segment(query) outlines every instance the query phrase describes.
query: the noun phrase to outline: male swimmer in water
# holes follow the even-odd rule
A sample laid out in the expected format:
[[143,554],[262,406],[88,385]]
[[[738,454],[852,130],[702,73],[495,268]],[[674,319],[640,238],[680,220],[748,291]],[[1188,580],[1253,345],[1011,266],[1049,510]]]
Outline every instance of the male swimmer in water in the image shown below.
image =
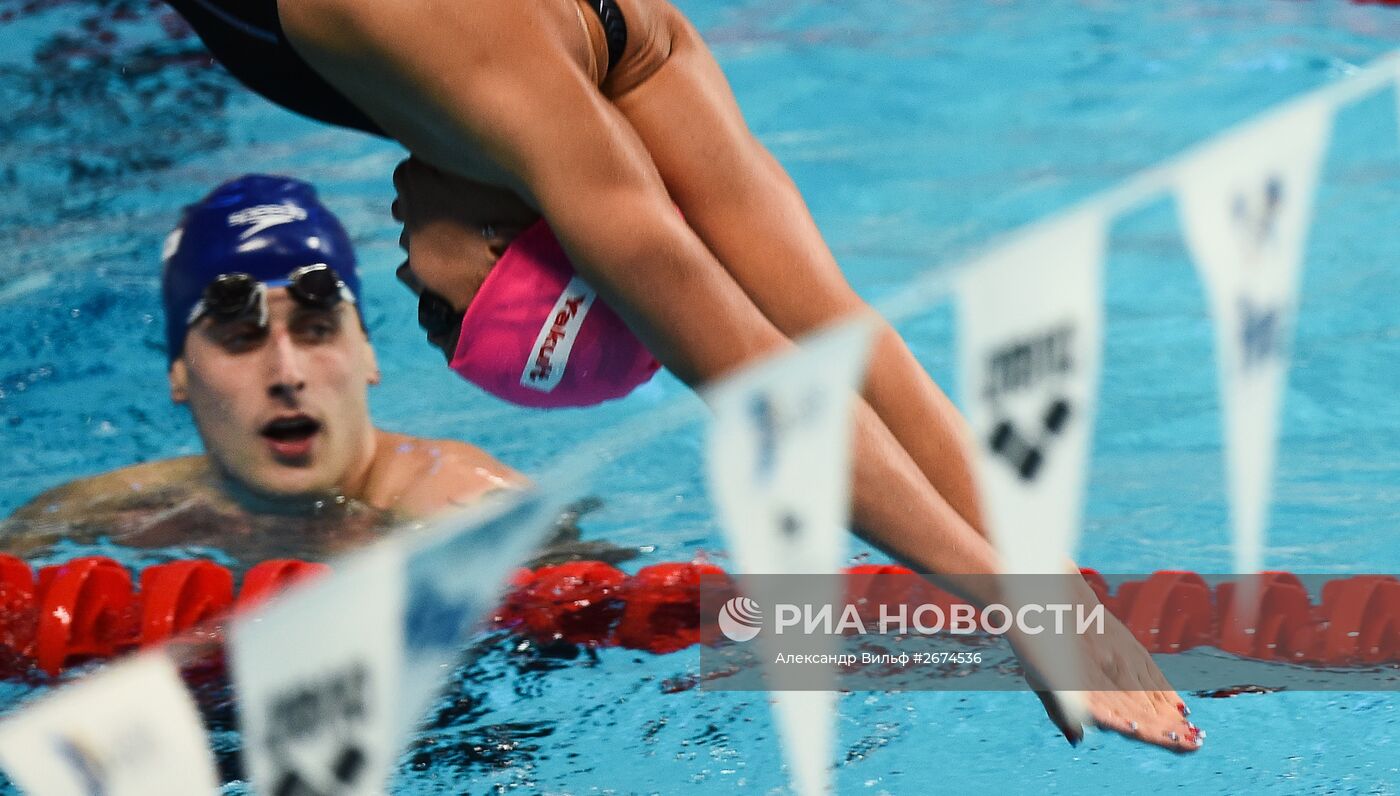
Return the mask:
[[128,546],[208,545],[248,563],[282,555],[317,559],[362,545],[393,524],[473,501],[493,490],[524,485],[524,478],[476,447],[456,441],[423,439],[375,428],[367,410],[368,387],[379,380],[375,356],[365,333],[355,258],[345,230],[306,183],[282,177],[250,175],[223,184],[188,209],[166,246],[162,288],[168,344],[170,396],[190,409],[207,453],[134,466],[60,486],[33,499],[0,528],[0,546],[11,552],[28,550],[57,540],[101,535]]
[[[842,275],[791,179],[748,130],[719,67],[691,24],[665,0],[452,0],[167,0],[189,20],[217,58],[245,84],[286,107],[317,119],[392,137],[414,156],[395,176],[411,265],[403,276],[425,297],[419,315],[460,374],[504,398],[544,406],[587,404],[623,394],[648,376],[654,365],[636,349],[647,351],[688,384],[698,385],[791,345],[791,339],[866,308]],[[920,571],[952,574],[998,573],[1002,568],[978,509],[961,418],[894,331],[885,325],[874,353],[854,431],[854,522],[865,537]],[[1174,693],[1146,652],[1119,625],[1118,632],[1085,643],[1089,708],[1095,723],[1133,738],[1184,752],[1197,748]],[[557,284],[561,322],[499,356],[468,331],[506,329],[505,337],[529,337],[509,312],[523,293],[532,305]],[[570,305],[574,281],[554,268],[559,251],[588,288]],[[1080,731],[1047,702],[1052,718],[1072,741]],[[967,595],[983,604],[998,598],[991,592]],[[591,334],[579,327],[600,318]]]

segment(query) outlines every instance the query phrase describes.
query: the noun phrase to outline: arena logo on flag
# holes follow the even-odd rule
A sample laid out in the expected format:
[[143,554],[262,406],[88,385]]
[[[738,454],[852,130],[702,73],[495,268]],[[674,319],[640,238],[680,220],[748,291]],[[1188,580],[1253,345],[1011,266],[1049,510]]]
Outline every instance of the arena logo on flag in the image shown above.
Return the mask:
[[[1020,478],[1026,481],[1034,481],[1053,443],[1058,440],[1073,414],[1073,406],[1064,384],[1074,372],[1072,349],[1075,328],[1072,322],[1054,326],[1027,338],[1013,341],[989,352],[983,396],[991,410],[994,422],[988,441],[991,451],[1010,465]],[[1048,395],[1033,400],[1038,410],[1032,423],[1019,423],[1006,408],[1004,398],[1034,390],[1042,384],[1047,384]]]
[[478,619],[499,604],[501,591],[510,573],[533,551],[538,549],[566,512],[587,479],[586,471],[565,458],[539,479],[551,487],[504,490],[459,511],[449,513],[405,536],[406,545],[401,622],[402,657],[398,670],[398,687],[391,724],[396,738],[405,740],[418,728],[443,689]]
[[[707,463],[710,485],[742,569],[749,572],[832,571],[839,564],[850,497],[850,442],[852,410],[874,331],[868,319],[862,318],[814,335],[786,356],[770,359],[708,389],[706,397],[714,411]],[[754,528],[754,518],[762,518],[763,527]]]
[[965,412],[976,439],[978,484],[991,535],[1012,573],[1057,571],[1076,544],[1101,358],[1101,274],[1105,232],[1103,218],[1095,212],[1059,218],[971,263],[958,284],[959,360]]
[[[1280,239],[1278,228],[1281,207],[1285,200],[1284,180],[1277,174],[1269,174],[1252,189],[1238,191],[1234,197],[1231,214],[1240,246],[1241,269],[1269,268]],[[1277,302],[1261,302],[1243,293],[1238,297],[1240,364],[1241,369],[1250,370],[1282,355],[1281,331],[1282,317],[1290,309]],[[1252,275],[1246,274],[1244,279],[1249,280]]]
[[[1006,573],[1060,573],[1077,543],[1097,395],[1102,343],[1101,275],[1107,224],[1099,211],[1084,211],[1047,222],[968,265],[958,283],[959,357],[966,417],[979,442],[975,451],[978,488],[990,535],[1000,553]],[[1068,688],[1078,670],[1078,651],[1065,647],[1044,656],[1047,691],[1072,722],[1087,721],[1087,707],[1076,689]],[[1007,580],[1006,591],[1016,602],[1033,602],[1032,595],[1018,593],[1019,581]],[[1051,593],[1049,603],[1067,603],[1068,594]]]
[[[272,777],[273,793],[330,793],[355,792],[365,774],[366,752],[362,738],[369,716],[368,671],[362,663],[354,662],[345,670],[324,672],[320,678],[301,682],[286,691],[271,695],[269,711],[271,725],[265,746],[276,769]],[[311,766],[295,759],[291,751],[302,745],[319,743],[323,739],[332,748],[322,761]]]
[[258,790],[273,793],[316,793],[356,796],[382,793],[401,743],[408,739],[397,722],[396,709],[402,700],[404,553],[391,539],[341,561],[333,575],[290,594],[257,613],[236,617],[231,632],[232,677],[240,701],[245,763]]

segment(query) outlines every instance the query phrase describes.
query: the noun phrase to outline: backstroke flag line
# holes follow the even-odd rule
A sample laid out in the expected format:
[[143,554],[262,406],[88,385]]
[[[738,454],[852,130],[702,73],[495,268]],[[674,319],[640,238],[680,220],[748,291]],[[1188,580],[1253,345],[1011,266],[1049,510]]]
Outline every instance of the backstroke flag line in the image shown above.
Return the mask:
[[[748,574],[835,574],[842,563],[850,505],[852,416],[875,328],[869,318],[858,318],[805,338],[794,351],[761,363],[705,391],[705,397],[713,412],[707,463],[712,496],[740,572]],[[796,791],[809,795],[829,792],[835,704],[835,690],[773,691],[776,717]],[[763,610],[772,610],[777,601],[793,601],[791,595],[770,594],[775,579],[747,578],[742,589]],[[833,602],[838,598],[837,578],[812,577],[806,600]],[[757,638],[766,665],[772,665],[778,650],[763,633]],[[810,651],[836,653],[836,638],[821,636]],[[775,672],[769,671],[770,684],[780,681]]]
[[[975,459],[982,507],[1007,574],[1062,574],[1078,540],[1100,374],[1102,341],[1102,276],[1107,220],[1097,211],[1085,211],[1052,221],[979,259],[965,270],[958,283],[959,372],[963,406],[975,441]],[[1006,587],[1013,600],[1033,602],[1060,598],[1042,589],[1068,586],[1062,579],[1006,578]],[[1077,650],[1067,649],[1043,657],[1060,670],[1043,672],[1051,684],[1077,680]],[[1068,714],[1082,721],[1088,716],[1081,696],[1061,690],[1056,694]],[[1032,581],[1043,590],[1037,594],[1023,593]]]
[[1296,311],[1301,262],[1321,160],[1330,136],[1333,108],[1328,102],[1299,102],[1206,146],[1181,167],[1176,188],[1179,213],[1186,240],[1205,287],[1215,327],[1216,352],[1224,413],[1226,473],[1234,537],[1236,572],[1255,573],[1263,568],[1264,537],[1276,454],[1278,420]]
[[162,651],[154,651],[114,664],[0,723],[0,762],[15,784],[31,796],[66,796],[70,794],[103,794],[107,796],[186,796],[219,792],[214,763],[199,714],[172,660]]

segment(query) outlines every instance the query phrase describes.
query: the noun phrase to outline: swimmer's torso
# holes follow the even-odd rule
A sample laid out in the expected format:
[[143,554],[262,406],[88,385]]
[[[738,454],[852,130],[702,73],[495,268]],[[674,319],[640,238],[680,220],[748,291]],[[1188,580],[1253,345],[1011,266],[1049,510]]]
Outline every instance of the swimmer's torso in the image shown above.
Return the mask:
[[[384,136],[382,128],[321,77],[296,52],[286,38],[279,19],[278,0],[167,0],[192,26],[218,61],[245,85],[274,102],[293,111],[321,121]],[[609,99],[627,93],[652,73],[668,54],[671,25],[677,24],[678,15],[665,0],[612,0],[626,22],[627,40],[620,59],[609,68],[608,38],[593,0],[519,0],[537,4],[542,17],[560,26],[560,39],[578,65]]]

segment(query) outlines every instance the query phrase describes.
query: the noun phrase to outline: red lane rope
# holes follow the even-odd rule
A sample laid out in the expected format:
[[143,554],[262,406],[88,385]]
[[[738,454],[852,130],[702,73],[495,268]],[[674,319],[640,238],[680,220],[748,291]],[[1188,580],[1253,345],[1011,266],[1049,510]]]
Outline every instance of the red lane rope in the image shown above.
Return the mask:
[[[35,666],[52,675],[73,664],[160,643],[209,620],[259,604],[295,581],[329,572],[328,565],[287,559],[262,562],[247,572],[237,593],[231,571],[208,560],[184,560],[149,567],[141,572],[137,586],[126,568],[106,557],[86,557],[34,571],[20,559],[0,553],[0,675],[14,675]],[[1331,580],[1323,586],[1321,604],[1313,604],[1302,581],[1290,573],[1272,572],[1258,576],[1259,610],[1253,621],[1241,615],[1234,582],[1211,588],[1198,573],[1162,570],[1143,580],[1123,582],[1114,593],[1098,572],[1082,570],[1097,595],[1151,653],[1175,653],[1206,645],[1247,658],[1316,664],[1400,663],[1400,579],[1367,574]],[[615,646],[662,655],[701,642],[700,594],[702,577],[728,577],[720,567],[702,562],[655,564],[630,575],[602,562],[582,561],[516,572],[511,589],[493,619],[496,626],[537,640],[600,647]],[[864,565],[847,568],[847,599],[874,615],[881,605],[933,603],[946,609],[962,601],[898,566]]]
[[126,568],[108,557],[84,557],[32,571],[25,561],[0,553],[0,675],[14,675],[35,666],[54,676],[67,666],[97,658],[108,658],[135,648],[158,644],[234,608],[242,609],[255,605],[297,580],[330,571],[328,565],[291,560],[274,560],[258,564],[245,574],[242,591],[234,602],[234,578],[229,569],[208,560],[184,560],[148,567],[140,573],[138,590]]

